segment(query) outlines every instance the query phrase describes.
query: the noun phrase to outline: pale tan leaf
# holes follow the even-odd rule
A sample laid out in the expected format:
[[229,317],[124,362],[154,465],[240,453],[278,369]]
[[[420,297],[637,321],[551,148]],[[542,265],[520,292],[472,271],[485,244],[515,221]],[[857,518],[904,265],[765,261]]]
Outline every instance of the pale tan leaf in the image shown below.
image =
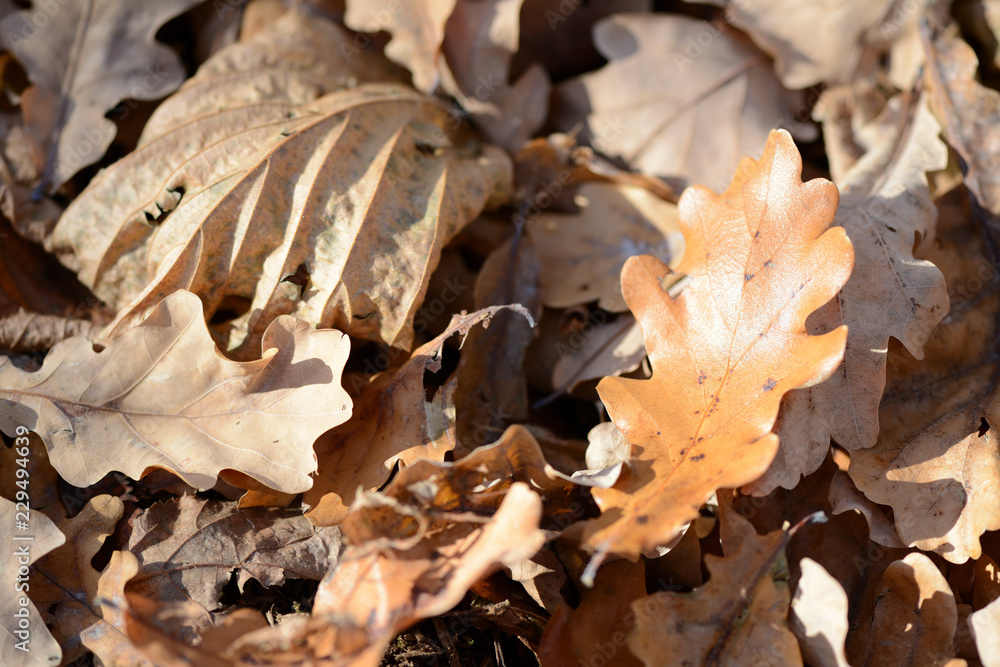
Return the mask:
[[413,77],[414,87],[423,92],[432,93],[439,85],[438,69],[445,32],[445,26],[455,7],[458,0],[410,0],[403,2],[396,0],[348,0],[344,23],[353,30],[371,33],[386,31],[393,35],[385,50],[386,56],[395,62],[409,69]]
[[800,562],[801,574],[791,606],[790,617],[790,627],[798,639],[806,662],[814,667],[848,667],[844,646],[848,631],[848,600],[843,588],[821,565],[808,558],[803,558]]
[[904,22],[916,22],[922,12],[922,2],[899,3],[893,0],[859,3],[848,0],[836,0],[819,5],[783,0],[775,0],[768,2],[731,2],[727,7],[727,19],[736,27],[750,35],[759,46],[774,57],[776,73],[784,85],[793,89],[805,88],[820,83],[836,84],[851,81],[862,64],[871,66],[880,46],[895,36]]
[[973,632],[980,659],[985,667],[1000,667],[1000,629],[1000,598],[981,609],[972,613],[968,620],[969,625]]
[[[702,183],[717,191],[724,190],[743,155],[760,153],[772,128],[795,125],[796,109],[802,109],[801,95],[783,89],[773,74],[769,58],[741,34],[729,27],[666,14],[617,14],[596,25],[593,38],[600,52],[612,62],[603,68],[556,86],[551,120],[557,129],[568,132],[583,123],[581,138],[606,155],[623,158],[632,168],[651,174],[674,177],[685,183]],[[709,47],[698,47],[698,52],[686,56],[684,46],[700,38],[709,40]]]
[[229,468],[242,472],[277,490],[295,493],[310,488],[317,461],[311,444],[321,433],[349,418],[352,402],[340,385],[340,376],[349,352],[349,339],[338,331],[317,331],[289,316],[276,319],[263,338],[262,360],[236,363],[219,354],[206,329],[200,299],[183,290],[164,299],[139,326],[131,329],[103,352],[95,352],[87,339],[71,338],[54,347],[37,373],[21,372],[7,358],[0,369],[1,396],[6,404],[0,425],[9,434],[20,424],[39,433],[46,442],[52,464],[69,483],[87,487],[115,469],[137,478],[153,468],[166,468],[197,488],[211,488],[220,470]]
[[798,643],[786,623],[791,596],[784,552],[790,533],[776,531],[764,536],[748,533],[734,554],[725,558],[712,555],[705,556],[705,564],[710,574],[709,582],[689,595],[659,592],[631,603],[637,626],[628,641],[628,648],[649,667],[662,664],[663,656],[669,656],[678,664],[749,665],[771,660],[783,665],[803,665]]
[[509,82],[511,57],[518,51],[522,0],[457,0],[445,27],[442,49],[444,57],[439,63],[442,88],[460,103],[489,141],[515,152],[540,129],[546,118],[551,85],[547,71],[537,64],[530,65],[515,82]]
[[35,8],[17,13],[0,20],[0,29],[5,47],[12,51],[25,68],[33,84],[22,103],[26,119],[45,168],[42,183],[44,189],[56,190],[80,169],[99,160],[115,137],[116,124],[105,116],[123,99],[155,100],[174,90],[185,78],[183,66],[176,52],[155,40],[155,34],[164,23],[197,4],[199,0],[167,0],[150,4],[122,2],[114,0],[73,0],[50,5],[35,3]]
[[[766,494],[778,486],[790,488],[819,465],[831,438],[847,449],[854,450],[874,446],[879,432],[878,410],[885,383],[886,356],[890,337],[902,342],[914,357],[922,359],[924,346],[936,326],[948,314],[949,298],[943,274],[932,262],[913,256],[929,246],[935,235],[937,211],[929,195],[926,172],[942,169],[947,163],[947,149],[938,137],[939,128],[924,101],[897,96],[879,120],[880,140],[855,164],[839,184],[842,199],[834,223],[844,228],[856,250],[856,269],[836,299],[826,305],[810,319],[810,333],[820,333],[845,324],[849,329],[844,361],[830,379],[810,389],[790,394],[785,410],[796,410],[795,418],[785,420],[779,435],[784,443],[814,453],[798,464],[787,454],[785,470],[775,468],[750,488],[756,494]],[[808,440],[794,437],[790,429],[808,429]],[[818,422],[804,425],[803,419]]]
[[[972,281],[980,281],[990,253],[981,235],[958,210],[940,218],[937,239],[928,256],[946,272],[948,284],[956,286],[957,309],[931,334],[922,362],[898,350],[889,351],[889,384],[880,405],[881,432],[875,447],[852,452],[848,473],[859,489],[873,502],[891,507],[897,534],[904,544],[935,552],[952,563],[962,563],[981,554],[980,536],[986,531],[1000,529],[1000,460],[996,447],[1000,402],[993,377],[997,366],[993,350],[1000,299],[993,289],[977,297],[974,308],[962,295]],[[969,195],[964,188],[954,194],[960,201]]]
[[599,307],[612,312],[621,312],[627,309],[621,294],[621,269],[628,257],[649,253],[674,268],[678,264],[684,250],[684,241],[678,227],[676,204],[661,199],[644,188],[607,183],[583,183],[579,188],[575,199],[581,210],[575,214],[545,213],[528,219],[527,228],[537,248],[542,268],[542,295],[545,306],[563,308],[597,300]]
[[929,558],[921,553],[911,553],[901,560],[893,563],[885,571],[883,593],[877,601],[873,623],[873,651],[867,664],[878,667],[905,664],[917,667],[943,664],[955,655],[953,642],[957,621],[957,611],[954,596],[945,578]]

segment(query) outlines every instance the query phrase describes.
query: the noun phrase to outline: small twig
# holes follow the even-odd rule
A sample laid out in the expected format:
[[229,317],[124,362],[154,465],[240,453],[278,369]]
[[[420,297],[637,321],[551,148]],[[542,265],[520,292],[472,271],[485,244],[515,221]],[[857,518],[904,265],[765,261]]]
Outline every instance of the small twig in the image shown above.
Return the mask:
[[439,618],[434,618],[433,623],[439,639],[446,651],[448,656],[449,663],[451,667],[462,667],[458,657],[457,648],[443,621]]

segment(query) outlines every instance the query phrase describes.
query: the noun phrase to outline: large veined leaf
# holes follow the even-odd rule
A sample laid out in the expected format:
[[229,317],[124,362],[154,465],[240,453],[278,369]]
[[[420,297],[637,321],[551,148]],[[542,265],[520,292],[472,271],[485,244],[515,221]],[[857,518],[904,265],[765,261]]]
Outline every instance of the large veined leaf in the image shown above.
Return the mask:
[[[184,288],[202,297],[208,318],[224,322],[214,331],[237,356],[251,356],[268,324],[279,314],[292,314],[319,327],[330,327],[404,348],[412,342],[412,321],[444,244],[485,207],[503,201],[510,189],[511,162],[499,149],[479,146],[455,123],[442,103],[398,84],[372,84],[347,88],[304,103],[290,103],[288,94],[249,102],[241,80],[221,77],[215,64],[210,77],[234,90],[231,106],[217,90],[214,108],[179,125],[174,120],[158,126],[165,132],[107,170],[69,207],[47,244],[101,298],[122,311],[105,338],[114,339],[170,292]],[[179,93],[197,110],[205,93],[200,85],[188,85]],[[176,114],[177,96],[163,113]]]

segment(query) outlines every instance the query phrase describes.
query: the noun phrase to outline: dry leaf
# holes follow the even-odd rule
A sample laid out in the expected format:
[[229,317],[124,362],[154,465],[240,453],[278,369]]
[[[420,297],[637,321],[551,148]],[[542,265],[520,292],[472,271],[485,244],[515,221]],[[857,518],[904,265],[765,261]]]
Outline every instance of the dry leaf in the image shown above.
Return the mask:
[[612,322],[596,326],[580,341],[580,346],[574,346],[572,336],[569,343],[562,346],[559,359],[552,372],[552,387],[556,392],[571,391],[579,384],[588,380],[629,373],[639,368],[646,356],[645,345],[639,325],[631,314],[623,314]]
[[103,352],[94,352],[90,342],[81,338],[66,339],[51,350],[39,371],[30,374],[14,367],[8,358],[0,368],[0,394],[7,406],[0,420],[4,432],[12,434],[21,424],[44,438],[53,465],[71,485],[89,486],[114,469],[137,479],[153,468],[169,469],[196,488],[213,487],[220,469],[238,470],[279,491],[298,492],[310,488],[317,461],[311,445],[320,434],[350,417],[351,400],[340,386],[340,376],[349,352],[349,339],[338,331],[313,331],[308,325],[287,316],[275,320],[264,336],[262,360],[236,363],[221,356],[208,335],[199,298],[180,290],[163,300],[140,325],[130,330]]
[[883,593],[878,600],[873,621],[873,652],[866,665],[942,665],[955,655],[953,643],[957,621],[955,600],[947,581],[929,558],[919,553],[912,553],[888,567],[885,572]]
[[164,602],[194,601],[204,609],[203,613],[217,611],[222,588],[233,578],[240,592],[251,578],[266,586],[280,586],[288,578],[320,580],[334,564],[341,548],[339,531],[329,528],[317,530],[299,512],[263,508],[237,509],[236,503],[208,500],[185,495],[177,499],[153,505],[134,520],[125,547],[136,556],[139,569],[127,585],[127,592]]
[[[551,119],[556,128],[567,132],[584,123],[581,138],[606,155],[622,158],[632,167],[653,175],[675,177],[685,183],[703,183],[716,190],[724,190],[743,155],[760,153],[772,127],[793,126],[797,109],[802,109],[800,94],[783,89],[772,72],[769,59],[746,38],[730,28],[673,15],[655,14],[619,14],[603,20],[594,29],[595,44],[610,63],[600,70],[563,83],[556,88]],[[710,41],[708,47],[699,46],[698,39]]]
[[928,192],[926,172],[944,168],[947,161],[947,149],[938,137],[939,128],[922,99],[908,105],[905,96],[894,98],[875,126],[880,132],[879,141],[855,164],[839,184],[842,199],[834,223],[844,228],[856,249],[855,270],[838,297],[810,318],[810,333],[819,333],[843,324],[849,326],[844,362],[829,380],[811,389],[790,394],[785,409],[797,412],[783,422],[779,435],[784,445],[772,469],[751,488],[755,494],[768,493],[779,485],[791,489],[802,475],[811,473],[822,462],[830,438],[850,450],[872,447],[879,432],[878,409],[885,383],[886,356],[890,336],[902,342],[913,356],[921,360],[926,342],[939,322],[948,314],[949,300],[943,274],[931,261],[913,258],[934,240],[937,212]]
[[421,92],[433,93],[440,83],[438,69],[442,54],[441,50],[445,34],[445,24],[460,0],[415,0],[404,2],[396,0],[348,0],[344,23],[353,30],[371,33],[386,31],[393,35],[385,49],[386,56],[393,61],[408,68],[412,74],[414,86]]
[[[342,624],[364,629],[367,643],[354,652],[358,659],[351,665],[378,665],[382,652],[394,635],[417,620],[442,614],[459,602],[474,582],[505,564],[512,565],[536,552],[547,539],[538,526],[542,510],[540,497],[521,481],[510,484],[492,518],[439,503],[442,499],[424,492],[433,488],[435,481],[427,478],[408,488],[402,480],[393,481],[384,496],[368,494],[354,507],[343,526],[345,537],[352,543],[337,566],[319,586],[313,614],[336,612],[345,619]],[[414,499],[422,498],[424,508],[394,499],[397,490]],[[448,484],[447,476],[442,476],[437,483]],[[496,490],[485,492],[497,497]]]
[[34,85],[25,94],[22,105],[40,163],[46,165],[40,189],[55,191],[79,170],[99,160],[115,137],[116,124],[105,115],[124,99],[155,100],[178,87],[186,75],[177,53],[155,41],[155,34],[164,23],[195,5],[198,0],[169,0],[148,5],[116,2],[112,0],[71,0],[54,6],[36,2],[34,9],[21,11],[0,21],[0,33],[5,47],[15,53]]
[[[999,402],[994,379],[996,364],[993,347],[1000,301],[995,290],[983,291],[973,309],[961,295],[991,267],[980,231],[972,228],[963,212],[943,208],[936,242],[928,255],[943,271],[957,298],[955,311],[933,333],[925,348],[925,358],[919,362],[901,351],[890,351],[887,389],[880,405],[881,434],[875,447],[852,452],[848,474],[870,501],[891,507],[896,531],[903,544],[938,553],[953,564],[981,555],[980,536],[986,531],[1000,529],[1000,460],[996,446]],[[961,201],[969,195],[964,189],[954,194]]]
[[785,622],[790,603],[789,576],[784,550],[791,534],[781,530],[759,537],[752,532],[744,537],[738,551],[725,558],[712,555],[705,556],[705,565],[710,573],[708,584],[688,595],[660,592],[632,602],[637,628],[628,640],[628,648],[648,666],[660,665],[665,655],[678,664],[750,665],[767,661],[785,665],[803,665],[798,644]]
[[[397,464],[408,466],[420,457],[441,461],[454,444],[434,438],[434,423],[426,418],[424,373],[440,363],[440,354],[446,339],[457,333],[467,336],[476,324],[487,321],[505,307],[493,307],[468,314],[456,315],[443,333],[417,349],[403,365],[377,375],[358,398],[351,419],[342,427],[323,435],[315,444],[321,473],[303,500],[313,509],[306,515],[315,525],[328,526],[339,524],[344,518],[357,490],[375,491],[384,484]],[[518,312],[527,317],[527,312],[515,307]]]
[[626,643],[636,624],[637,616],[632,607],[634,601],[646,598],[645,568],[641,559],[636,564],[624,559],[605,564],[599,571],[593,587],[584,591],[579,607],[568,611],[564,609],[549,622],[539,650],[541,665],[552,666],[589,665],[595,656],[602,656],[605,664],[627,667],[636,667],[642,663],[630,652]]
[[851,81],[862,64],[870,66],[878,54],[878,47],[890,41],[904,21],[917,19],[921,13],[907,4],[884,0],[861,4],[846,0],[827,2],[822,5],[804,4],[788,0],[773,0],[769,2],[750,3],[735,1],[728,5],[726,17],[734,26],[749,34],[759,46],[774,57],[776,74],[786,87],[793,89],[805,88],[820,83],[836,84]]
[[789,621],[791,629],[799,640],[803,658],[814,667],[848,667],[844,646],[848,631],[848,600],[843,588],[823,567],[811,559],[803,558],[800,563],[801,574],[791,606]]
[[614,312],[627,310],[621,295],[621,267],[630,256],[650,253],[675,268],[684,252],[684,240],[678,229],[676,204],[664,201],[644,188],[607,183],[582,183],[575,198],[581,209],[577,214],[544,213],[528,220],[527,228],[535,244],[541,263],[542,298],[547,307],[564,308],[596,300],[600,308]]
[[[412,342],[414,318],[443,245],[493,197],[509,176],[509,162],[494,149],[485,157],[466,153],[450,143],[440,128],[445,111],[432,100],[398,87],[361,87],[323,98],[286,123],[270,117],[266,129],[281,140],[263,155],[249,156],[220,175],[224,180],[192,197],[185,195],[179,208],[151,234],[146,222],[126,217],[107,251],[84,236],[74,241],[99,263],[82,267],[81,279],[99,294],[121,305],[122,299],[136,297],[120,314],[108,337],[114,337],[161,297],[179,288],[201,295],[209,317],[237,303],[239,316],[220,328],[229,348],[245,355],[254,348],[267,323],[280,314],[292,314],[323,327],[332,327],[404,348]],[[81,197],[61,221],[53,238],[82,234],[89,201],[96,206],[101,187],[94,186],[92,198]],[[181,137],[170,134],[131,155],[156,154],[162,145],[176,146]],[[200,133],[198,126],[224,122],[213,116],[196,120],[176,133]],[[127,289],[153,280],[137,297]],[[171,171],[189,158],[160,163]],[[199,151],[189,159],[198,167],[207,156]],[[222,143],[242,140],[237,131]],[[343,152],[357,157],[328,159]],[[280,113],[280,105],[261,108]],[[116,178],[112,167],[105,178]]]
[[455,0],[453,11],[446,22],[441,48],[445,59],[439,64],[442,88],[459,102],[488,140],[512,152],[517,150],[540,129],[546,118],[551,85],[548,74],[541,66],[532,63],[515,82],[509,83],[510,62],[519,45],[520,20],[523,0]]
[[837,204],[837,189],[827,181],[800,182],[801,160],[789,134],[773,132],[761,160],[745,159],[729,189],[721,196],[699,187],[687,189],[680,202],[681,229],[685,233],[686,251],[678,272],[690,276],[690,284],[674,299],[661,288],[669,269],[653,257],[632,258],[626,263],[622,281],[626,300],[642,326],[653,371],[652,380],[604,379],[597,388],[612,417],[634,448],[629,467],[613,488],[593,490],[603,517],[581,525],[585,546],[597,552],[591,568],[608,552],[637,555],[673,539],[717,488],[746,485],[762,474],[773,459],[779,439],[771,431],[784,392],[821,381],[841,362],[846,331],[842,328],[820,337],[806,334],[805,317],[833,296],[850,274],[854,253],[843,229],[829,229]]
[[80,513],[70,520],[61,514],[54,519],[66,538],[66,545],[55,550],[37,563],[31,583],[33,597],[39,605],[46,605],[51,616],[56,636],[62,646],[64,660],[76,660],[87,648],[112,665],[111,655],[132,655],[135,651],[122,633],[122,629],[103,617],[100,606],[93,601],[98,591],[99,572],[92,567],[92,560],[123,513],[123,504],[120,499],[107,495],[101,495],[91,499]]
[[1000,600],[995,600],[987,606],[972,613],[968,620],[974,636],[980,659],[985,667],[997,667],[1000,663],[1000,633],[996,632],[1000,624]]
[[981,206],[995,215],[1000,215],[1000,185],[997,181],[997,175],[1000,171],[994,149],[997,116],[1000,111],[1000,94],[976,81],[978,61],[972,48],[961,39],[957,26],[951,24],[948,28],[924,31],[924,47],[927,53],[927,67],[935,109],[949,143],[963,160],[964,183]]

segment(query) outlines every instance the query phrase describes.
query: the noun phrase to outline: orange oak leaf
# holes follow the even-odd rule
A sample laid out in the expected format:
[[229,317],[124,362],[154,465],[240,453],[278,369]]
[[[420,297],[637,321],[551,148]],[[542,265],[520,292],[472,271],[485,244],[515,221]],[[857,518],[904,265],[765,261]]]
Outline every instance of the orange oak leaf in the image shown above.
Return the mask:
[[801,159],[789,133],[779,130],[771,133],[761,160],[743,159],[730,187],[720,196],[703,187],[688,188],[678,204],[687,251],[677,271],[690,277],[688,286],[674,299],[662,288],[670,270],[655,257],[630,257],[622,272],[623,296],[642,327],[653,371],[651,380],[604,378],[597,387],[603,401],[633,449],[628,469],[612,488],[593,490],[603,516],[579,525],[578,535],[595,554],[587,573],[592,574],[608,551],[635,556],[673,539],[717,488],[742,486],[762,474],[775,455],[779,438],[771,432],[784,392],[817,383],[829,376],[842,359],[847,331],[845,326],[820,336],[808,336],[804,320],[833,296],[848,279],[853,263],[852,245],[842,228],[829,229],[839,200],[836,187],[825,179],[801,183]]

